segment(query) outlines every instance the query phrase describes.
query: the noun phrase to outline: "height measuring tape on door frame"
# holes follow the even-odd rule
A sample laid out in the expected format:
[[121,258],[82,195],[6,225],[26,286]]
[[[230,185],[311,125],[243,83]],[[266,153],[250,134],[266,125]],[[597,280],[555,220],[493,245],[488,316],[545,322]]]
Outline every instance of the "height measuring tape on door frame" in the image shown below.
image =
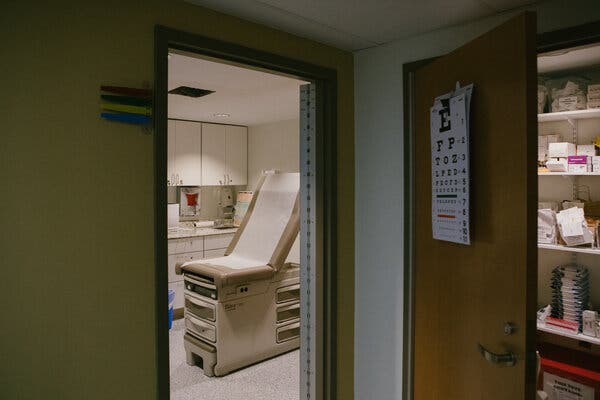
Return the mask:
[[315,147],[316,97],[315,85],[310,84],[300,86],[300,157],[301,231],[300,235],[301,243],[300,257],[301,263],[300,281],[301,295],[301,317],[300,372],[301,370],[300,387],[301,399],[313,400],[317,399],[316,394],[315,376],[316,344],[316,328],[314,318],[317,314],[316,305],[316,267],[315,224],[316,198],[315,171],[316,151]]

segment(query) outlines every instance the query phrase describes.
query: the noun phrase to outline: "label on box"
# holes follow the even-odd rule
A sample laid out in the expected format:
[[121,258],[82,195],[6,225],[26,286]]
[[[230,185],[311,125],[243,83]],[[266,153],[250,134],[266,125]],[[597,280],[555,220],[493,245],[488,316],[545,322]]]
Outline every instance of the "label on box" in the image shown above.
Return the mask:
[[543,384],[543,390],[548,396],[548,400],[594,400],[594,388],[582,384],[544,371]]
[[561,97],[558,99],[559,107],[560,110],[571,111],[573,111],[577,109],[577,100],[578,100],[577,96],[567,96],[565,97]]
[[582,164],[586,165],[589,163],[591,163],[591,161],[588,156],[584,155],[578,155],[574,156],[569,156],[568,159],[568,163],[571,164]]

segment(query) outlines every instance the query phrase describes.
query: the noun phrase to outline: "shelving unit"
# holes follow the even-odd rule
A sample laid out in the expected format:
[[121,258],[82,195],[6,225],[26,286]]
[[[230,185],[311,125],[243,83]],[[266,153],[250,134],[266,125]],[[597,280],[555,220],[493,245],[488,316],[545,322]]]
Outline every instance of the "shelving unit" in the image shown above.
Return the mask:
[[582,333],[574,333],[566,331],[555,329],[547,326],[543,323],[539,322],[537,324],[537,330],[540,331],[549,333],[565,337],[572,339],[589,343],[596,345],[600,345],[600,338],[593,337],[581,334]]
[[565,121],[583,119],[596,118],[600,118],[600,109],[588,109],[584,110],[571,111],[548,113],[538,114],[538,122],[542,122]]
[[560,245],[546,244],[542,244],[538,243],[538,249],[550,250],[575,253],[589,254],[600,255],[600,248],[582,247],[571,247]]
[[538,172],[538,176],[600,176],[600,172],[585,172],[581,173],[567,172]]
[[[549,134],[559,134],[562,140],[577,144],[590,143],[594,135],[600,134],[600,109],[588,109],[584,110],[550,113],[538,114],[538,119],[540,135]],[[600,187],[600,180],[594,177],[600,177],[600,172],[586,172],[582,173],[564,172],[538,172],[540,196],[540,201],[558,201],[568,199],[569,192],[574,200],[577,197],[582,186],[595,187]],[[600,282],[598,278],[600,267],[600,248],[588,247],[571,247],[555,244],[538,244],[538,249],[542,251],[540,255],[540,273],[546,276],[551,268],[567,261],[585,264],[595,277],[594,287],[600,286]],[[595,346],[600,346],[600,339],[547,326],[542,322],[538,322],[537,330],[543,332],[576,341],[589,343]],[[542,304],[547,304],[548,299],[542,298],[537,300]],[[546,178],[552,176],[566,178],[559,180]],[[542,280],[539,285],[548,284]],[[597,188],[594,196],[598,196]]]

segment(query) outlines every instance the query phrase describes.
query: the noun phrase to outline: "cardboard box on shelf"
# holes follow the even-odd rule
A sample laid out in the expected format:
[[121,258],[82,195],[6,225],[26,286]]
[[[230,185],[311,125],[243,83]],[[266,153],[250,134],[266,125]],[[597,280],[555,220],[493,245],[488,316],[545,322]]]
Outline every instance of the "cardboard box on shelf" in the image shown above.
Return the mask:
[[575,144],[568,142],[558,142],[554,143],[549,143],[548,157],[552,158],[556,158],[567,157],[576,155],[576,148]]
[[588,94],[593,93],[600,93],[600,84],[592,84],[587,86],[587,92]]
[[596,150],[595,145],[591,144],[587,145],[577,145],[577,155],[580,156],[580,155],[585,156],[596,156]]
[[568,172],[573,173],[583,173],[590,172],[589,170],[589,166],[586,164],[569,164],[568,167]]
[[567,172],[568,170],[568,161],[566,157],[563,157],[559,158],[553,158],[549,159],[546,163],[546,167],[552,172]]
[[544,163],[547,159],[547,148],[545,147],[538,146],[538,162]]
[[600,156],[595,156],[591,157],[592,161],[591,160],[592,170],[594,172],[600,172]]
[[584,155],[574,155],[576,156],[571,156],[567,157],[568,163],[571,164],[581,164],[586,165],[591,164],[591,157]]

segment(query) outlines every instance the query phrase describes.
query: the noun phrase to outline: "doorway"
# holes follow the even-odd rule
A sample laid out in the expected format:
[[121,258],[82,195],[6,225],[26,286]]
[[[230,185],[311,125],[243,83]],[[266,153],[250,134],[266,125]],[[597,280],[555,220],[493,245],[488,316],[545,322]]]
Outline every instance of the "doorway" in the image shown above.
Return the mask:
[[336,233],[334,219],[336,215],[335,204],[335,109],[336,75],[334,71],[219,41],[158,26],[155,32],[155,181],[156,205],[155,209],[156,289],[158,392],[161,399],[169,399],[169,377],[167,272],[164,267],[167,263],[167,220],[166,216],[167,190],[163,180],[167,173],[167,148],[168,104],[167,99],[168,53],[173,50],[192,53],[226,63],[293,77],[312,83],[312,90],[304,90],[302,96],[305,106],[301,132],[300,204],[301,216],[300,266],[301,315],[306,317],[301,327],[300,346],[300,398],[326,399],[335,397],[335,312],[335,284],[336,268],[335,257]]

